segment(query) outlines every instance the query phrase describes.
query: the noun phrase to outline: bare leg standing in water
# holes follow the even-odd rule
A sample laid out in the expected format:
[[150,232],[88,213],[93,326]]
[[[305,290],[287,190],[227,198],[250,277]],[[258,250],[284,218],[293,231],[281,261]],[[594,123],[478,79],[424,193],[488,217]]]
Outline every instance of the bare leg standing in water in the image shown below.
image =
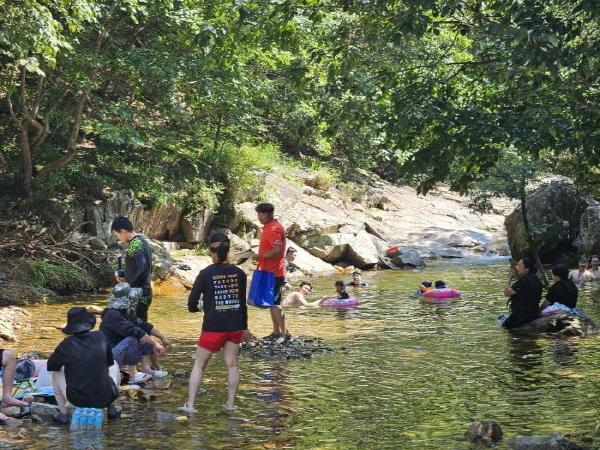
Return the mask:
[[[228,394],[227,403],[224,405],[227,410],[234,410],[235,397],[239,386],[240,378],[238,363],[238,344],[228,341],[223,348],[224,359],[228,372]],[[190,376],[188,398],[187,402],[182,409],[188,412],[196,412],[195,403],[198,390],[202,382],[204,371],[213,353],[203,348],[198,347],[196,353],[196,359]]]

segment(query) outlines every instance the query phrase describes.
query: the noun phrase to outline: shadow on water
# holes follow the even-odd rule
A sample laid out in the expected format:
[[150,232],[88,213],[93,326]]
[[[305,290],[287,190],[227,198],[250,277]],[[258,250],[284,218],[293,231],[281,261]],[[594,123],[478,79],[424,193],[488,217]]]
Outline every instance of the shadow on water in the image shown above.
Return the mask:
[[[361,302],[356,309],[290,309],[287,313],[289,327],[295,334],[322,337],[337,352],[301,361],[257,361],[246,358],[240,360],[242,379],[239,395],[239,411],[226,415],[222,408],[226,394],[226,371],[220,354],[214,356],[206,372],[204,389],[198,399],[199,414],[186,420],[176,411],[186,396],[185,379],[174,377],[168,390],[156,390],[156,400],[145,403],[120,399],[125,414],[122,420],[108,424],[96,443],[85,442],[57,427],[34,426],[26,448],[124,448],[128,449],[299,448],[347,449],[362,448],[441,449],[471,449],[462,437],[469,421],[486,418],[499,421],[508,436],[519,433],[592,432],[597,419],[600,342],[599,338],[559,340],[543,337],[514,337],[494,324],[494,318],[505,310],[505,299],[499,294],[505,282],[506,262],[476,260],[463,265],[451,260],[425,269],[364,274],[369,287],[350,290]],[[184,293],[156,298],[150,312],[151,320],[174,342],[174,349],[164,360],[164,367],[171,372],[190,369],[202,315],[187,314]],[[63,324],[66,310],[73,304],[106,303],[100,297],[32,308],[33,327],[21,336],[20,350],[50,350],[64,337],[54,327]],[[449,304],[427,304],[409,296],[423,279],[443,279],[464,292],[463,298]],[[260,336],[271,332],[268,312],[252,308],[249,320],[252,332]],[[596,321],[600,323],[600,303],[596,299],[597,290],[582,292],[581,307]],[[318,278],[313,284],[317,296],[333,294],[335,278]],[[159,420],[160,413],[172,413],[174,420]]]

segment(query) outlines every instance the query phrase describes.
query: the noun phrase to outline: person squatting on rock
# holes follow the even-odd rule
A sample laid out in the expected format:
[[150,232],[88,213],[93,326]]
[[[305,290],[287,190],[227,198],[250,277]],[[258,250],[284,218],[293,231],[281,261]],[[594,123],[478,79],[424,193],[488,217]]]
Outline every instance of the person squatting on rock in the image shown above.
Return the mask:
[[198,302],[202,299],[202,309],[204,313],[201,333],[198,340],[195,361],[190,377],[187,402],[179,410],[189,413],[197,412],[195,405],[197,392],[202,382],[204,371],[212,354],[222,349],[228,374],[228,396],[225,406],[226,410],[233,410],[240,377],[238,365],[238,345],[247,337],[247,316],[246,293],[247,277],[243,270],[234,265],[228,263],[228,255],[230,248],[230,241],[224,233],[216,232],[209,240],[209,250],[213,263],[201,271],[195,281],[188,299],[188,310],[192,313],[199,312]]
[[[508,329],[512,329],[529,322],[539,317],[539,306],[543,290],[542,284],[536,274],[537,271],[534,259],[530,257],[526,256],[519,261],[514,270],[519,278],[512,286],[504,288],[503,294],[509,298],[510,315],[503,321],[502,326]],[[511,275],[513,275],[513,268],[511,268]]]
[[[151,366],[151,355],[162,355],[171,345],[170,341],[155,327],[150,323],[141,320],[135,313],[138,298],[143,294],[139,288],[132,288],[126,283],[119,283],[113,289],[113,295],[109,298],[108,307],[101,313],[102,321],[100,329],[109,340],[114,357],[119,366],[129,374],[129,383],[133,384],[147,381],[151,378],[161,378],[166,376],[167,372],[160,370],[153,370]],[[141,372],[137,372],[137,366],[141,362]],[[152,338],[158,338],[159,342]]]
[[[2,394],[1,407],[6,408],[11,406],[20,407],[29,406],[26,402],[13,398],[12,391],[14,381],[16,372],[16,367],[17,363],[15,355],[10,350],[0,349],[0,359],[2,366]],[[0,422],[8,420],[7,416],[0,412]]]
[[265,338],[273,341],[279,343],[283,342],[288,336],[285,320],[285,314],[281,306],[282,296],[282,289],[284,285],[286,272],[285,270],[284,253],[286,242],[285,231],[283,227],[274,217],[274,206],[269,203],[261,203],[256,206],[255,210],[257,214],[259,222],[264,226],[261,234],[258,254],[253,255],[258,259],[258,269],[269,272],[274,273],[275,277],[275,304],[270,308],[273,330],[271,334]]
[[148,322],[148,312],[152,299],[151,273],[152,271],[152,250],[146,237],[134,231],[133,225],[129,219],[125,217],[118,217],[111,223],[111,230],[116,239],[121,243],[126,246],[125,255],[125,275],[123,278],[116,276],[117,282],[126,282],[133,288],[138,288],[142,289],[142,296],[138,302],[136,309],[136,315],[144,322]]
[[55,422],[62,424],[69,424],[69,414],[71,407],[94,408],[108,408],[108,418],[112,419],[120,417],[120,411],[112,404],[118,397],[119,370],[115,363],[111,347],[105,335],[98,331],[90,331],[94,328],[96,321],[95,316],[82,307],[73,307],[67,313],[67,324],[62,330],[68,336],[56,348],[47,362],[47,370],[52,373],[52,383],[59,412],[54,418]]

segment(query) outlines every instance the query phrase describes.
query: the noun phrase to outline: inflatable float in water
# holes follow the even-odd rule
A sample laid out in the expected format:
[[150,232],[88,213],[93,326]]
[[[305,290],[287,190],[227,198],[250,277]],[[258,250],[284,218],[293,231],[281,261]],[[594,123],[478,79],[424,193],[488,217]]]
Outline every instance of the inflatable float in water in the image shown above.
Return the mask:
[[442,289],[433,289],[424,293],[423,296],[429,299],[445,299],[458,298],[461,296],[461,292],[457,290],[449,288],[444,288]]
[[348,297],[350,298],[345,299],[341,299],[336,297],[324,300],[320,305],[327,307],[352,307],[358,305],[358,299],[352,296]]

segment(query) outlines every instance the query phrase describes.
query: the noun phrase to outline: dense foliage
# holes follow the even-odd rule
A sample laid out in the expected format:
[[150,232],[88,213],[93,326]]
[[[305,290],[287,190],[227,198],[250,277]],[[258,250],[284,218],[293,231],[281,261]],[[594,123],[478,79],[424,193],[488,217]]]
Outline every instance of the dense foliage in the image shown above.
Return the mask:
[[105,186],[133,187],[140,196],[152,200],[167,195],[186,203],[214,206],[252,186],[252,172],[279,159],[277,148],[294,157],[329,162],[342,174],[356,166],[373,170],[388,178],[411,181],[425,191],[440,181],[448,181],[458,191],[467,192],[512,151],[541,164],[550,171],[574,176],[584,188],[597,189],[600,133],[600,0],[532,0],[390,1],[368,0],[234,0],[223,2],[200,0],[0,0],[0,171],[3,189],[35,197],[71,192],[95,199]]

